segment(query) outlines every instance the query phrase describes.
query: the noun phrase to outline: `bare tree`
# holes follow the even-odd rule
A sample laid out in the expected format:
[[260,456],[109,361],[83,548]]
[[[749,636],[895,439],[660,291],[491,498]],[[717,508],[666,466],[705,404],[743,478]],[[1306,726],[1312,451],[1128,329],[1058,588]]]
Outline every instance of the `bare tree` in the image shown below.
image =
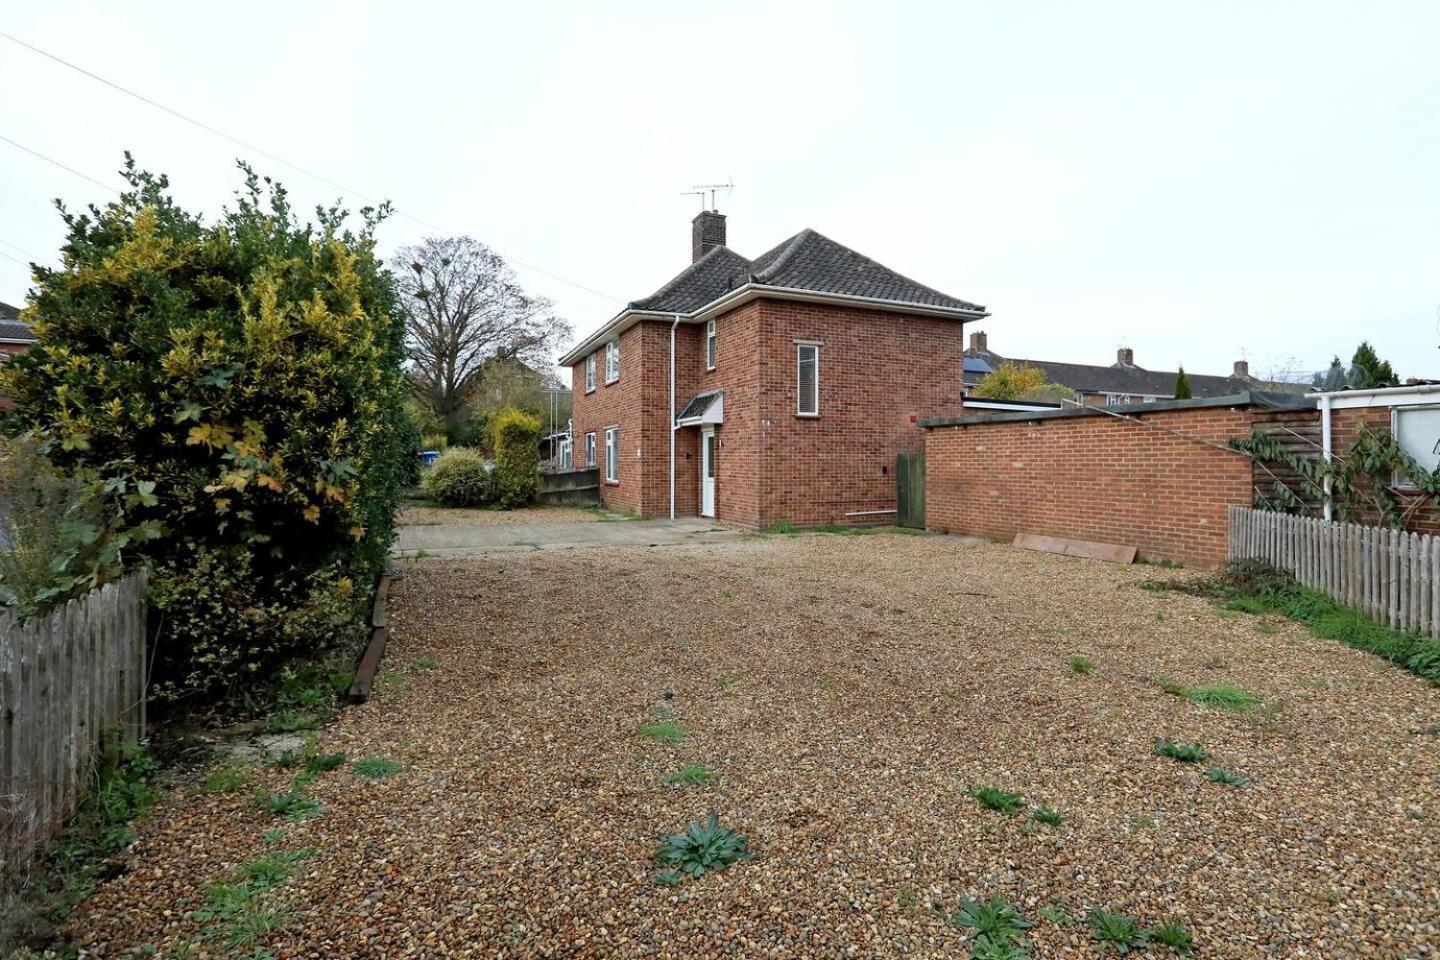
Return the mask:
[[428,238],[419,245],[402,247],[392,260],[400,302],[407,321],[407,345],[417,396],[436,414],[452,424],[460,418],[470,397],[484,380],[486,368],[496,360],[517,360],[547,370],[553,363],[553,351],[570,332],[570,325],[556,315],[549,300],[528,294],[503,259],[489,247],[469,237]]

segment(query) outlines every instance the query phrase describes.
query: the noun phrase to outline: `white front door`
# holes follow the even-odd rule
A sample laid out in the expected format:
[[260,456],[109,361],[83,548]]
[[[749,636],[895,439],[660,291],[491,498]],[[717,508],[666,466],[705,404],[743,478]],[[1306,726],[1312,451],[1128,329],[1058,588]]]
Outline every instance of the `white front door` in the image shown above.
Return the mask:
[[715,461],[716,439],[713,427],[702,428],[701,443],[701,515],[707,517],[715,517]]

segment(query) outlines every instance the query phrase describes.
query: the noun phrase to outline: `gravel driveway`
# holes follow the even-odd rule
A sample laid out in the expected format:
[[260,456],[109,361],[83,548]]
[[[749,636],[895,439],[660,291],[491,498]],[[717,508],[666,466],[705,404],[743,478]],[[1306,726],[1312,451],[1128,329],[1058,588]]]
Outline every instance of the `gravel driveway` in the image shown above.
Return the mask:
[[[72,932],[106,957],[151,944],[168,957],[182,941],[223,956],[190,913],[204,905],[207,884],[271,849],[316,848],[270,896],[288,908],[284,927],[257,939],[274,957],[965,957],[966,931],[945,921],[964,896],[1006,895],[1037,923],[1030,931],[1034,957],[1105,957],[1082,918],[1090,906],[1123,911],[1147,927],[1174,917],[1194,929],[1197,954],[1210,957],[1440,957],[1440,692],[1373,657],[1313,637],[1291,623],[1225,615],[1196,597],[1138,589],[1140,580],[1175,574],[923,537],[760,537],[715,547],[636,548],[412,561],[391,610],[394,633],[377,696],[323,732],[320,751],[396,760],[404,769],[381,780],[342,770],[319,775],[307,789],[325,813],[291,823],[261,812],[248,795],[174,790],[141,829],[132,869],[90,899]],[[671,889],[652,885],[654,838],[712,810],[749,836],[755,860]],[[1162,690],[1157,675],[1189,685],[1229,681],[1265,699],[1244,714],[1204,707]],[[1063,813],[1060,827],[980,807],[968,790],[994,785]],[[1197,766],[1154,756],[1155,737],[1202,743],[1213,759]],[[659,707],[691,731],[677,746],[637,736]],[[721,778],[708,787],[668,787],[663,778],[686,763],[708,764]],[[1209,763],[1254,780],[1239,787],[1209,781]],[[1072,653],[1091,658],[1094,672],[1076,675],[1065,662]],[[294,772],[264,770],[259,782],[279,788]]]

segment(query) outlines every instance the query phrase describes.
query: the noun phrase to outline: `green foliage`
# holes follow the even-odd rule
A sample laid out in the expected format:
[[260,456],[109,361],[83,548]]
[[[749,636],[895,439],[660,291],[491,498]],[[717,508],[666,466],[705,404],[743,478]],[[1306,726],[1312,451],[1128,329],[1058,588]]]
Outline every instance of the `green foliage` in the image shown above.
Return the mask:
[[317,801],[296,789],[287,791],[256,794],[256,803],[265,812],[274,815],[283,816],[288,820],[295,821],[319,814],[323,810]]
[[798,532],[796,526],[791,521],[785,520],[778,520],[770,525],[764,532],[767,534],[778,535],[792,535]]
[[1189,379],[1181,365],[1178,371],[1174,387],[1174,396],[1176,400],[1191,399],[1193,394]]
[[1094,665],[1092,660],[1082,655],[1072,655],[1067,658],[1067,663],[1072,672],[1078,675],[1086,675],[1092,672]]
[[1372,346],[1366,341],[1362,341],[1353,356],[1347,376],[1347,385],[1353,388],[1364,389],[1396,385],[1398,379],[1391,365],[1386,361],[1381,360]]
[[661,721],[644,724],[638,730],[639,735],[646,738],[672,744],[677,744],[683,741],[688,733],[683,724],[675,721]]
[[683,882],[684,876],[676,868],[665,868],[658,871],[652,875],[652,881],[656,886],[669,887],[677,886]]
[[748,850],[748,838],[719,823],[718,814],[712,811],[707,820],[698,820],[690,824],[683,833],[668,836],[663,839],[655,854],[656,861],[691,877],[698,878],[708,871],[724,870],[733,863],[753,859]]
[[1198,704],[1232,712],[1245,712],[1260,704],[1263,698],[1229,683],[1215,683],[1187,688],[1182,695],[1190,701]]
[[997,895],[982,904],[968,897],[961,900],[960,909],[950,919],[953,924],[972,929],[974,933],[972,958],[986,958],[1000,956],[1023,956],[1027,941],[1027,931],[1034,923],[1024,918],[1017,909],[1002,896]]
[[471,411],[468,417],[449,429],[450,440],[453,445],[469,447],[476,449],[493,451],[489,413]]
[[1148,940],[1148,932],[1138,926],[1135,920],[1121,913],[1095,908],[1087,915],[1095,939],[1114,948],[1117,952],[1124,954],[1133,949],[1141,949]]
[[498,412],[492,419],[490,424],[495,455],[495,496],[497,504],[504,509],[511,509],[529,504],[534,498],[539,483],[539,442],[542,428],[539,420],[515,408],[507,408]]
[[1196,743],[1189,744],[1179,743],[1163,738],[1156,738],[1154,742],[1154,750],[1156,755],[1166,757],[1184,763],[1199,763],[1208,759],[1209,755],[1200,744]]
[[[248,170],[234,207],[206,220],[175,205],[166,179],[137,170],[127,156],[127,190],[108,206],[77,214],[60,208],[68,233],[60,268],[36,267],[30,303],[23,313],[39,342],[3,366],[0,389],[16,401],[8,429],[34,432],[59,468],[88,477],[124,500],[124,516],[107,522],[134,534],[118,559],[161,561],[157,589],[185,558],[213,551],[250,570],[246,594],[261,606],[292,606],[318,572],[367,584],[380,568],[393,538],[395,504],[412,468],[416,436],[404,409],[403,327],[395,310],[392,279],[374,256],[374,229],[388,211],[364,209],[359,233],[345,228],[346,210],[319,210],[317,226],[299,224],[283,189]],[[226,632],[223,623],[176,637],[166,616],[160,641],[171,649],[156,661],[156,679],[180,693],[199,693],[231,680],[224,663],[180,648],[194,636]],[[330,643],[330,632],[292,633],[287,643],[304,650]],[[266,638],[255,660],[278,657],[280,645]],[[220,616],[230,620],[243,606],[228,606]]]
[[1153,940],[1172,949],[1178,953],[1187,955],[1193,952],[1193,932],[1184,924],[1176,920],[1167,920],[1156,926],[1150,931],[1150,935]]
[[249,784],[251,777],[250,769],[238,761],[231,761],[220,766],[210,772],[201,783],[201,790],[206,793],[231,793],[243,789]]
[[190,919],[202,922],[207,936],[219,940],[232,949],[252,947],[263,937],[288,925],[294,919],[293,911],[265,895],[291,876],[297,864],[315,853],[313,847],[298,851],[269,853],[230,872],[226,878],[207,887],[206,904],[189,915]]
[[1229,786],[1242,786],[1250,782],[1249,778],[1235,774],[1220,766],[1216,765],[1209,768],[1206,775],[1210,781]]
[[424,451],[445,451],[449,446],[449,440],[445,433],[437,433],[435,434],[425,434],[420,437],[420,448]]
[[691,763],[686,763],[679,771],[666,775],[665,780],[667,784],[683,786],[706,786],[718,779],[718,774],[710,767],[703,765]]
[[1020,794],[1009,792],[990,786],[982,786],[968,790],[969,794],[984,807],[1009,815],[1014,814],[1023,806],[1023,798]]
[[972,391],[972,395],[977,398],[1000,400],[1015,400],[1028,391],[1037,390],[1046,386],[1047,380],[1043,371],[1027,364],[1021,365],[1010,361],[1006,361],[983,377]]
[[1061,384],[1050,382],[1038,387],[1022,391],[1015,399],[1039,403],[1047,403],[1058,404],[1063,407],[1067,401],[1073,405],[1081,403],[1081,396],[1076,390]]
[[422,473],[421,489],[429,499],[453,507],[467,507],[482,506],[490,503],[495,499],[497,485],[490,466],[476,449],[465,447],[454,447],[443,452],[433,465]]
[[382,779],[392,775],[403,769],[403,765],[387,758],[379,757],[360,758],[352,763],[352,770],[358,775],[373,779]]
[[1032,813],[1032,818],[1036,821],[1047,825],[1057,827],[1063,824],[1065,818],[1063,813],[1057,810],[1043,806],[1037,806]]
[[1069,926],[1073,921],[1069,905],[1064,898],[1056,897],[1037,911],[1040,917],[1046,921],[1062,927]]
[[1292,577],[1260,561],[1237,561],[1231,563],[1220,576],[1205,580],[1156,583],[1156,589],[1172,589],[1220,600],[1227,608],[1255,614],[1279,613],[1306,626],[1315,634],[1382,657],[1440,686],[1440,641],[1427,635],[1393,630],[1334,600],[1320,591],[1299,586]]
[[264,729],[271,733],[287,733],[315,729],[318,725],[318,721],[315,715],[286,710],[276,713],[267,718]]

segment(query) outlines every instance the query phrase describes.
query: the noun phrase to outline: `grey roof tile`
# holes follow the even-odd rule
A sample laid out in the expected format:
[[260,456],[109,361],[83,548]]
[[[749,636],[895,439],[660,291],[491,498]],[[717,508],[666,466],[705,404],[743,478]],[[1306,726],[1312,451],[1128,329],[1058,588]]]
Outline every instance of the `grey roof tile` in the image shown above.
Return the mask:
[[0,339],[32,341],[36,339],[30,327],[19,320],[19,308],[0,301]]
[[[1083,393],[1105,393],[1172,397],[1178,371],[1151,371],[1132,365],[1101,366],[1029,359],[1001,357],[988,350],[983,353],[967,351],[968,357],[982,357],[993,366],[1005,362],[1036,367],[1045,372],[1048,381],[1061,384]],[[1193,396],[1199,398],[1228,396],[1247,391],[1267,391],[1298,394],[1313,390],[1309,385],[1271,382],[1257,379],[1187,373]],[[983,375],[972,375],[966,370],[966,384],[973,385]]]

